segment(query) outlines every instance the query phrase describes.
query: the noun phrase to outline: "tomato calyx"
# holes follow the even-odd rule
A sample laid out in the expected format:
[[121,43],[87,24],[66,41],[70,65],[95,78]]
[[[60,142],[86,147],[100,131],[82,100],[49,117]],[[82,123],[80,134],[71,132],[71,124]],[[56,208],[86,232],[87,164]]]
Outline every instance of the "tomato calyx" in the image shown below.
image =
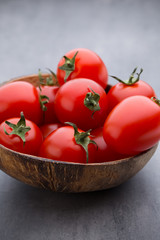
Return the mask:
[[78,50],[73,57],[74,58],[68,58],[67,56],[63,56],[64,60],[65,58],[65,62],[61,67],[60,65],[59,69],[65,71],[65,75],[64,82],[66,82],[68,77],[69,77],[69,76],[75,69],[75,59],[78,53]]
[[85,97],[84,101],[84,105],[90,110],[93,111],[92,116],[92,118],[95,112],[100,110],[99,102],[100,98],[100,95],[94,91],[92,90],[94,89],[88,88],[92,91],[90,92],[88,92]]
[[[54,78],[54,80],[55,78],[57,83],[57,79],[55,74],[49,69],[48,69],[51,73],[53,75],[45,78],[43,77],[40,69],[38,70],[39,84],[40,93],[42,90],[41,86],[51,86],[55,85],[53,81],[53,76]],[[43,112],[46,111],[47,111],[47,109],[46,105],[49,101],[49,97],[45,95],[39,94],[39,98],[40,106]]]
[[47,68],[48,70],[51,74],[50,76],[46,78],[46,85],[51,86],[57,85],[55,86],[57,86],[58,84],[58,80],[56,75],[51,69]]
[[157,97],[153,97],[150,99],[156,103],[156,104],[160,106],[160,99],[155,98]]
[[46,105],[49,101],[49,97],[45,95],[41,95],[40,93],[39,98],[40,104],[42,111],[47,111],[47,109]]
[[79,132],[77,127],[76,124],[69,122],[65,122],[65,124],[67,124],[73,127],[74,129],[74,136],[75,140],[78,145],[82,146],[86,153],[86,163],[88,163],[89,154],[88,153],[88,145],[91,143],[96,145],[97,146],[96,142],[92,140],[89,138],[90,134],[91,130],[92,131],[91,129],[85,132]]
[[38,70],[39,84],[39,88],[41,91],[41,86],[51,86],[58,85],[58,82],[56,74],[51,70],[48,68],[47,69],[51,74],[51,75],[45,78],[43,77],[40,69]]
[[[115,76],[111,75],[109,76],[124,84],[130,86],[134,84],[139,81],[141,73],[143,72],[143,69],[141,68],[139,73],[136,73],[137,69],[137,67],[136,67],[131,74],[128,80],[122,80]],[[137,78],[134,77],[135,73],[137,74]]]
[[17,124],[14,124],[8,121],[5,121],[5,123],[13,130],[9,133],[7,132],[4,126],[4,131],[6,135],[13,135],[13,134],[18,136],[22,139],[23,143],[24,146],[26,141],[25,138],[25,134],[32,129],[28,126],[26,126],[26,123],[25,118],[23,112],[21,112],[20,115],[20,119]]

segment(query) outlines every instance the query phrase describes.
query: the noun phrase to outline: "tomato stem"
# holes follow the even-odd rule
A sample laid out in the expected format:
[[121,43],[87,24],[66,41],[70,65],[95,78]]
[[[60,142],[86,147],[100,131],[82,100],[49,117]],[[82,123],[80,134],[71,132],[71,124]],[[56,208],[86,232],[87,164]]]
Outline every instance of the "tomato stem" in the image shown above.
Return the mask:
[[41,86],[51,86],[58,85],[58,82],[56,74],[51,70],[48,68],[47,69],[51,74],[51,75],[45,78],[43,77],[40,69],[38,70],[39,84],[39,88],[41,91]]
[[46,78],[46,82],[48,86],[54,86],[54,85],[58,86],[58,80],[56,75],[51,69],[47,68],[47,69],[51,74],[52,75]]
[[42,111],[47,111],[47,108],[45,104],[47,104],[49,101],[49,97],[45,95],[41,95],[40,93],[39,98],[40,104]]
[[[51,73],[52,74],[48,77],[46,77],[46,80],[42,75],[40,68],[38,71],[39,83],[39,88],[41,93],[42,89],[41,86],[52,86],[57,84],[57,79],[56,75],[52,70],[48,69]],[[45,95],[39,94],[39,100],[41,108],[43,112],[47,110],[46,104],[49,102],[49,97]],[[54,79],[56,80],[55,84],[53,80]]]
[[41,92],[41,89],[42,91],[41,86],[44,85],[44,78],[43,77],[40,69],[38,69],[39,85],[38,86]]
[[64,60],[65,58],[65,62],[61,67],[60,65],[59,69],[65,71],[64,83],[65,82],[66,82],[69,76],[75,69],[75,59],[78,53],[78,50],[73,57],[74,58],[68,58],[67,56],[63,56]]
[[160,99],[158,99],[155,97],[151,97],[152,102],[153,101],[160,106]]
[[[134,84],[139,81],[141,73],[143,72],[143,69],[141,68],[139,73],[136,73],[137,69],[137,67],[136,67],[131,74],[128,80],[122,80],[119,78],[115,76],[111,75],[109,76],[124,84],[130,86]],[[137,78],[134,77],[135,73],[137,74]]]
[[26,141],[25,138],[25,134],[32,129],[28,126],[26,126],[26,123],[25,118],[23,112],[21,112],[20,115],[20,119],[17,124],[14,124],[8,121],[5,121],[5,123],[13,130],[9,133],[7,132],[4,126],[4,131],[6,135],[13,135],[13,134],[18,136],[22,139],[23,143],[24,146]]
[[86,153],[86,163],[88,163],[88,157],[89,159],[88,150],[88,145],[91,143],[97,145],[95,141],[91,140],[89,136],[90,136],[91,129],[85,132],[79,132],[77,127],[76,124],[69,122],[65,122],[65,124],[67,124],[73,127],[74,129],[74,137],[77,144],[82,146]]
[[84,101],[84,105],[90,110],[93,111],[92,116],[92,118],[95,112],[100,110],[99,102],[100,98],[100,95],[94,91],[92,90],[94,89],[88,88],[92,91],[90,92],[88,92],[85,97]]

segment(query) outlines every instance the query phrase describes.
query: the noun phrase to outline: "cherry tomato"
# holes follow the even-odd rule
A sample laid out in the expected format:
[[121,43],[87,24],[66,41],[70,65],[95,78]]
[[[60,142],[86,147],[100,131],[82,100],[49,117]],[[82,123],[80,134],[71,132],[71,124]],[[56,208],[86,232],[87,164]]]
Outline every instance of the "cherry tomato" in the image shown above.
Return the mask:
[[150,98],[155,96],[155,93],[152,87],[147,83],[141,80],[139,80],[140,75],[142,71],[142,68],[141,70],[137,77],[138,78],[134,78],[134,75],[137,68],[135,68],[130,77],[127,81],[123,81],[116,77],[112,76],[112,77],[116,78],[120,82],[113,86],[108,93],[109,105],[109,111],[110,111],[120,102],[124,99],[131,96],[140,95],[145,96]]
[[[46,158],[52,159],[53,160],[57,160],[66,162],[85,163],[87,162],[87,158],[85,149],[79,144],[78,145],[75,139],[75,131],[72,126],[65,126],[57,129],[50,134],[48,136],[44,141],[41,146],[39,154],[39,156]],[[90,143],[88,146],[88,163],[90,163],[94,162],[94,153],[95,149],[96,149],[94,145]],[[79,133],[84,133],[81,129],[77,129]],[[91,138],[89,136],[85,136],[90,139],[86,139],[90,141]]]
[[55,111],[58,118],[63,124],[67,121],[75,123],[80,129],[84,130],[93,129],[102,125],[106,119],[107,113],[108,103],[108,99],[107,95],[105,91],[99,84],[94,81],[87,79],[75,79],[69,81],[62,86],[60,88],[56,95],[55,100]]
[[160,139],[160,106],[150,99],[144,96],[132,96],[125,99],[121,102],[111,111],[106,120],[104,126],[103,132],[103,136],[106,142],[116,151],[122,154],[135,155],[150,148],[157,143]]
[[58,120],[56,116],[54,108],[54,104],[55,96],[59,88],[58,86],[41,86],[41,91],[38,87],[37,89],[41,97],[42,96],[47,96],[48,100],[48,101],[45,105],[46,111],[44,111],[44,117],[43,122],[44,124],[51,123],[56,123]]
[[44,139],[52,132],[58,128],[63,126],[61,125],[63,124],[57,123],[52,123],[50,124],[45,124],[41,126],[40,125],[40,129],[42,133]]
[[[39,149],[43,141],[43,137],[41,132],[38,126],[33,122],[29,120],[25,120],[25,124],[27,125],[22,124],[22,121],[17,127],[14,127],[14,134],[10,134],[13,130],[12,125],[18,125],[18,123],[20,120],[20,118],[11,118],[7,120],[7,122],[12,123],[11,124],[11,126],[6,123],[5,121],[0,124],[0,144],[1,144],[10,149],[14,150],[18,152],[25,153],[33,155],[38,155]],[[23,132],[23,136],[21,136],[22,132]],[[16,132],[15,128],[18,130]],[[18,127],[20,128],[18,129],[17,129]],[[20,135],[17,134],[19,133]],[[22,130],[23,127],[23,131]]]
[[97,163],[112,161],[122,159],[126,157],[126,155],[115,152],[105,141],[103,137],[103,126],[92,131],[91,132],[92,139],[94,140],[97,145],[97,148],[95,152],[95,158]]
[[57,69],[57,76],[59,84],[59,85],[63,85],[65,81],[68,81],[72,79],[81,78],[88,78],[93,80],[100,84],[103,88],[106,88],[108,81],[108,74],[107,69],[104,63],[100,57],[94,52],[88,49],[81,48],[77,48],[68,52],[63,58],[59,61]]
[[15,117],[19,117],[20,112],[23,111],[26,118],[36,123],[36,124],[40,124],[42,120],[42,111],[40,106],[39,97],[37,90],[33,85],[27,82],[19,81],[15,82],[11,82],[0,87],[0,123],[9,118]]

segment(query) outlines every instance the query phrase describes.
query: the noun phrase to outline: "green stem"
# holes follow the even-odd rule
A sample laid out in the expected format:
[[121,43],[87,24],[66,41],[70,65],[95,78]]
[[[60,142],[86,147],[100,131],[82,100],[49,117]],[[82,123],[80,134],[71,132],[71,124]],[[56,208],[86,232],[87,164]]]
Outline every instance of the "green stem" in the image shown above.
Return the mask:
[[74,136],[75,140],[78,145],[82,146],[86,153],[86,163],[88,163],[89,156],[88,153],[88,145],[91,143],[97,145],[95,142],[96,141],[91,140],[89,136],[90,136],[91,129],[85,132],[79,132],[77,127],[76,124],[69,122],[65,122],[65,124],[67,124],[73,127],[74,129]]
[[85,97],[84,101],[84,105],[90,110],[93,111],[92,116],[92,118],[95,112],[100,110],[99,99],[100,101],[100,95],[94,91],[90,88],[91,90],[91,92],[88,92]]
[[46,79],[46,84],[49,86],[54,86],[54,85],[58,86],[58,80],[56,75],[51,69],[47,68],[48,70],[51,74],[52,75],[47,78]]
[[14,124],[8,121],[5,121],[5,123],[13,130],[9,133],[7,132],[4,126],[4,131],[6,134],[7,135],[13,135],[13,134],[18,136],[22,139],[23,143],[24,146],[26,141],[25,136],[25,134],[32,129],[28,126],[26,126],[26,123],[25,118],[23,112],[21,112],[20,115],[20,119],[17,124]]
[[[143,72],[143,69],[141,68],[139,73],[137,73],[135,72],[137,71],[137,67],[136,67],[131,74],[128,80],[121,80],[121,79],[116,77],[116,76],[111,75],[109,76],[124,84],[130,86],[134,84],[139,81],[141,73]],[[137,77],[136,78],[134,77],[135,73],[137,74]]]
[[155,98],[157,97],[153,97],[150,99],[156,103],[156,104],[160,106],[160,99]]
[[43,77],[40,69],[38,70],[39,84],[39,88],[41,92],[41,86],[52,86],[56,85],[57,87],[58,83],[57,77],[56,75],[53,71],[48,68],[47,69],[51,74],[51,75],[45,78]]
[[59,69],[65,71],[65,75],[64,82],[66,82],[71,73],[75,70],[75,59],[78,53],[78,50],[73,57],[74,58],[68,58],[67,56],[63,56],[64,60],[65,58],[65,62],[61,67],[60,65]]
[[49,97],[45,95],[41,95],[40,93],[39,98],[40,104],[42,111],[47,111],[47,109],[46,105],[49,101]]

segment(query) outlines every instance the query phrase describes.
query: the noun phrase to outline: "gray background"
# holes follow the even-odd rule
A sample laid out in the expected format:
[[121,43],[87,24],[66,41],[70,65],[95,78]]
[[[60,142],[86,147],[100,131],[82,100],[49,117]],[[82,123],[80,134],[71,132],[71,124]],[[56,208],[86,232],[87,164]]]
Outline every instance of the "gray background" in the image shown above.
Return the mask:
[[[26,1],[22,0],[0,0],[0,83],[18,76],[36,73],[40,67],[44,72],[47,66],[55,71],[59,59],[68,51],[77,47],[89,48],[99,54],[107,66],[109,73],[126,79],[135,66],[142,67],[144,71],[141,78],[151,84],[160,99],[160,1],[117,0],[83,0],[79,1],[67,0]],[[62,239],[113,240],[138,240],[160,240],[160,234],[159,228],[160,222],[160,147],[151,160],[136,176],[117,188],[99,192],[78,194],[61,194],[34,188],[17,181],[0,171],[0,239],[7,240],[39,240]],[[110,83],[115,84],[114,80],[109,79]]]

